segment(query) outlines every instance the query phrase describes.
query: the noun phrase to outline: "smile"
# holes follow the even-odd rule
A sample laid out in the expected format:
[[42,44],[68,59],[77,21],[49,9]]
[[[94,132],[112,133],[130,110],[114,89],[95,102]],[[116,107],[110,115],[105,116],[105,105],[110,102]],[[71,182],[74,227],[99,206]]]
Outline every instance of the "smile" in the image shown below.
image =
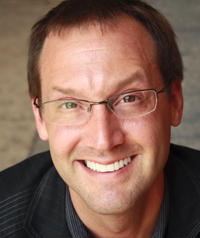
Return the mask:
[[118,161],[117,161],[111,164],[105,165],[97,163],[90,161],[85,161],[85,163],[86,167],[94,171],[101,172],[113,172],[118,170],[124,167],[130,163],[132,159],[130,158],[132,157],[128,157],[122,160]]

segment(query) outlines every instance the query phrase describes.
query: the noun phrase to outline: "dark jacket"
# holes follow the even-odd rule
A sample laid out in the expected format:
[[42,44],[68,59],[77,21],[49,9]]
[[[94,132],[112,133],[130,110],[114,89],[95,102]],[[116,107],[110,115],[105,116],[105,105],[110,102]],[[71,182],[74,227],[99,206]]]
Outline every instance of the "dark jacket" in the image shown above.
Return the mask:
[[[65,208],[65,195],[66,185],[60,177],[52,163],[49,151],[34,156],[17,165],[10,168],[0,173],[0,237],[15,238],[57,238],[72,237],[66,223]],[[168,224],[165,237],[173,238],[174,237],[200,237],[200,152],[195,150],[179,146],[171,145],[171,150],[169,159],[165,168],[165,174],[169,190],[170,210]]]

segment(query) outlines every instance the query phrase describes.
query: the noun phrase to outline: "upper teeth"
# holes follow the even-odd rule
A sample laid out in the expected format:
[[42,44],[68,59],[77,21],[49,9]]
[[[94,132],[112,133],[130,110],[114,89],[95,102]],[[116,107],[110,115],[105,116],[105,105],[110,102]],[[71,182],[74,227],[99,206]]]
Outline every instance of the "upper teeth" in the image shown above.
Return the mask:
[[122,160],[118,161],[117,161],[111,164],[107,165],[105,165],[101,164],[90,161],[85,161],[86,166],[92,170],[99,172],[112,172],[120,169],[121,168],[122,168],[127,165],[127,164],[131,162],[131,158],[129,157]]

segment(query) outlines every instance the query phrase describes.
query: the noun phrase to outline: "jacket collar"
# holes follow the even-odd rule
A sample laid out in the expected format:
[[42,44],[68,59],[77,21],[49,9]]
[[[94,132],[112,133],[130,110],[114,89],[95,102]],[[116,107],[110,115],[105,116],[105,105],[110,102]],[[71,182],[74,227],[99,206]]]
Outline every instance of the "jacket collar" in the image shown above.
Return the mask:
[[53,166],[45,175],[40,183],[29,208],[28,214],[25,222],[24,226],[28,233],[33,237],[41,238],[48,237],[48,238],[71,237],[66,221],[65,201],[65,197],[66,185],[59,175]]
[[[169,220],[166,232],[166,237],[196,237],[198,233],[199,235],[200,229],[200,185],[196,175],[192,172],[189,166],[183,161],[179,159],[176,155],[171,153],[165,168],[165,174],[167,181],[169,192],[169,201],[170,207],[169,216]],[[187,158],[183,158],[186,159],[187,162]]]
[[[170,153],[168,161],[165,167],[165,174],[169,191],[169,205],[170,203],[169,220],[165,237],[195,237],[200,231],[200,183],[197,177],[199,173],[199,168],[195,168],[196,175],[191,170],[186,161],[190,161],[192,159],[182,154],[181,157],[184,157],[184,161],[175,156],[181,151],[176,151],[177,153]],[[53,166],[45,175],[38,187],[28,211],[24,226],[28,233],[35,238],[42,238],[46,237],[51,238],[71,237],[66,221],[66,210],[65,203],[66,185]]]

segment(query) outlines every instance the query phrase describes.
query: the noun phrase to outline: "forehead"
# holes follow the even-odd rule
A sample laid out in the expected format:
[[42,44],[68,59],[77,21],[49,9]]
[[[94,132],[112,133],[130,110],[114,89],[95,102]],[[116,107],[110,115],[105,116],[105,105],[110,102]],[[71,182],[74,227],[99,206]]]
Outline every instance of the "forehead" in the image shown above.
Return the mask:
[[70,27],[62,31],[60,35],[56,33],[51,33],[46,39],[40,59],[40,69],[42,84],[42,94],[47,83],[52,87],[49,87],[50,93],[52,89],[62,84],[64,88],[77,89],[85,86],[90,83],[90,87],[97,88],[104,87],[105,85],[121,83],[120,81],[131,76],[131,71],[133,68],[133,75],[135,69],[140,68],[140,74],[150,73],[143,71],[148,71],[157,66],[154,42],[145,28],[142,24],[135,20],[124,16],[116,25],[102,27],[98,24],[90,24],[86,27]]
[[[87,48],[94,46],[99,43],[103,46],[120,47],[120,50],[124,50],[132,48],[132,46],[139,47],[139,42],[143,46],[143,50],[151,57],[155,57],[155,46],[151,36],[143,25],[139,22],[133,18],[123,16],[116,23],[108,24],[110,25],[105,24],[93,23],[87,23],[82,26],[78,27],[69,27],[65,28],[59,33],[55,31],[50,33],[46,38],[42,53],[43,54],[45,53],[50,55],[56,53],[53,51],[55,48],[55,51],[60,50],[63,45],[68,46],[68,52],[74,54],[72,46],[76,44],[76,51],[78,51],[83,45]],[[116,40],[111,41],[113,37]],[[92,40],[93,44],[91,45]],[[111,40],[109,43],[109,39]],[[121,44],[126,43],[123,45]]]

